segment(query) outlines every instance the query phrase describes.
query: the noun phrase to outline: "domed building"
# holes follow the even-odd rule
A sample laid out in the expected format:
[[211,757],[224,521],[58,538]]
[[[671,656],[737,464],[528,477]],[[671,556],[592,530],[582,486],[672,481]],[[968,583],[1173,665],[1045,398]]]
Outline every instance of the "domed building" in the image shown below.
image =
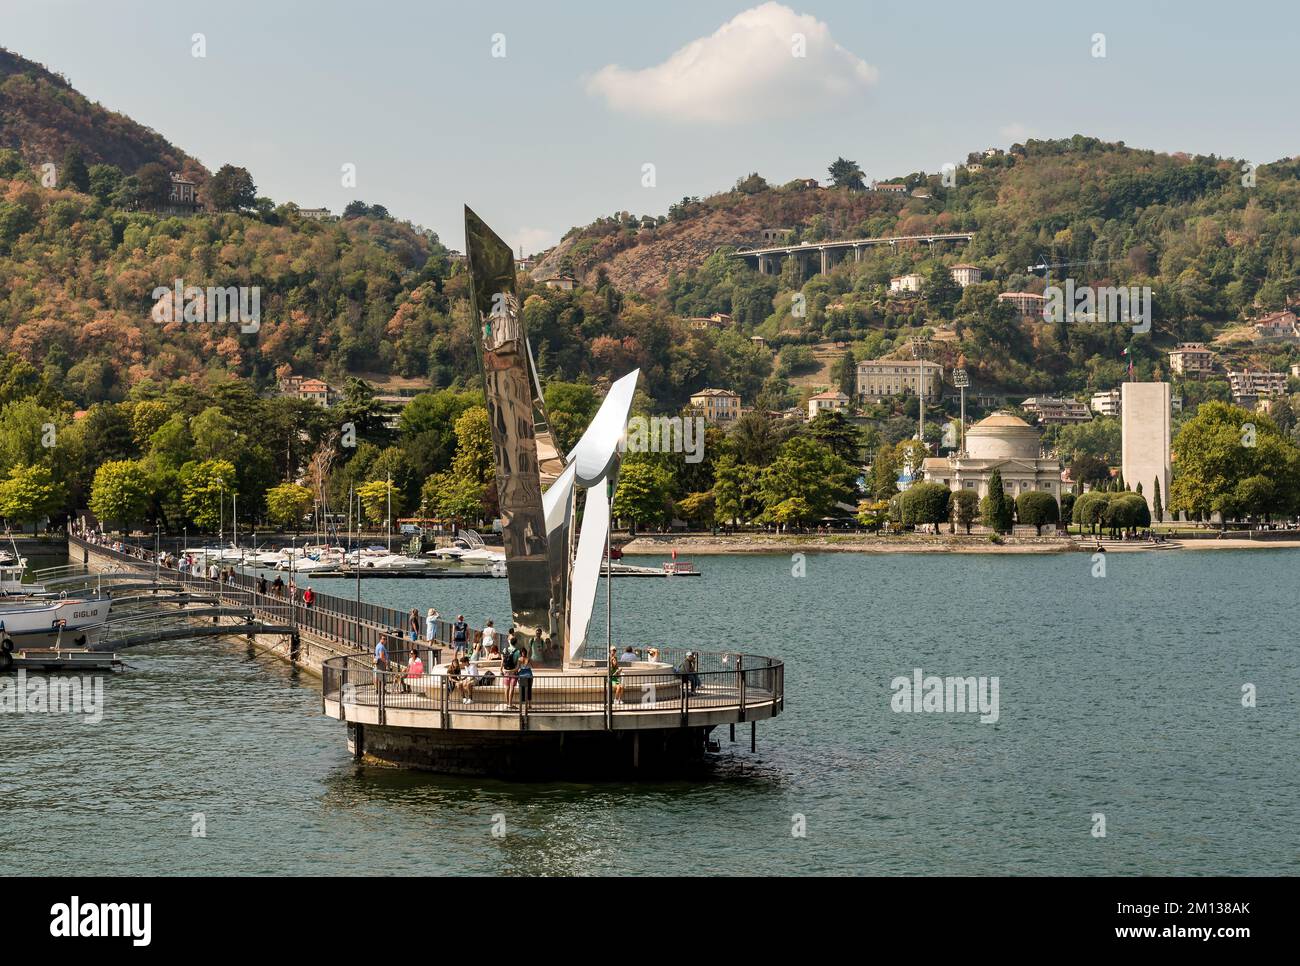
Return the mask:
[[965,433],[965,454],[927,458],[922,466],[926,482],[941,483],[953,491],[965,489],[976,491],[981,498],[987,494],[988,482],[995,468],[1000,472],[1006,493],[1013,498],[1026,492],[1038,490],[1051,493],[1059,502],[1061,491],[1061,463],[1057,457],[1047,457],[1042,454],[1039,430],[1017,417],[1007,412],[998,412],[972,425]]

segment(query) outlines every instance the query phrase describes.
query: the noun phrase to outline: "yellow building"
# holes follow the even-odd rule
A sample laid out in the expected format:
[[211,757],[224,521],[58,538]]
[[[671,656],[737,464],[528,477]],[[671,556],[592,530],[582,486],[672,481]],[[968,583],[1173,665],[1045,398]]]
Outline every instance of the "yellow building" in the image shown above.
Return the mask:
[[734,422],[741,415],[741,400],[738,394],[727,390],[706,388],[690,396],[691,407],[708,422],[723,424]]

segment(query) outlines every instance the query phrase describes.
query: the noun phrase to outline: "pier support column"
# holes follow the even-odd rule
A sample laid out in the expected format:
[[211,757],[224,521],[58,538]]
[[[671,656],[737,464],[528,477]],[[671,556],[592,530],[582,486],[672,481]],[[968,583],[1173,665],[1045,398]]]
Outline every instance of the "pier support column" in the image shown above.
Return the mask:
[[828,273],[830,269],[830,262],[831,256],[829,250],[823,247],[820,252],[820,272],[824,274]]
[[365,753],[365,743],[364,724],[350,721],[347,725],[347,745],[349,751],[355,759],[359,760],[363,758]]

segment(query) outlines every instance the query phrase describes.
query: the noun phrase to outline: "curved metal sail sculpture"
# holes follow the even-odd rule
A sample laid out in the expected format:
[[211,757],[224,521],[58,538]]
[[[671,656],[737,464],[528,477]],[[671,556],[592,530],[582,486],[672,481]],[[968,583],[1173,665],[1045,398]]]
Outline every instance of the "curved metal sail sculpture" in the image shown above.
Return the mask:
[[[586,432],[567,459],[560,454],[550,430],[538,376],[519,309],[514,262],[510,248],[467,205],[465,212],[467,258],[472,281],[473,312],[480,328],[476,339],[491,427],[507,571],[514,621],[523,640],[533,639],[533,658],[544,667],[575,661],[585,641],[610,522],[610,508],[628,416],[639,370],[616,381]],[[582,530],[575,556],[571,535],[578,491],[587,490]]]

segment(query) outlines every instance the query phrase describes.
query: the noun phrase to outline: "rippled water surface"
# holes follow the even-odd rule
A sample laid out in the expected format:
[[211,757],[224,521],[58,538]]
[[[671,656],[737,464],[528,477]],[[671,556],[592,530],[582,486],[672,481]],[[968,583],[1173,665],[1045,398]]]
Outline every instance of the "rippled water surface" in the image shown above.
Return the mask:
[[[1106,578],[1094,579],[1088,556],[812,555],[798,579],[788,557],[701,558],[702,579],[615,581],[615,638],[774,654],[788,661],[786,714],[760,726],[758,754],[749,755],[747,728],[726,741],[714,779],[691,783],[624,785],[514,784],[357,766],[346,753],[344,726],[321,715],[317,680],[224,638],[161,643],[128,651],[129,671],[105,680],[105,714],[97,725],[67,715],[1,714],[0,793],[5,804],[0,873],[53,874],[567,874],[940,873],[1300,874],[1300,683],[1295,638],[1300,554],[1262,550],[1111,554]],[[918,666],[928,674],[998,676],[1000,720],[980,725],[974,715],[892,712],[890,681]],[[509,617],[505,580],[399,580],[366,583],[367,599],[503,621]],[[352,593],[347,581],[318,580],[316,590]],[[1256,685],[1258,707],[1242,708],[1241,688]],[[1105,813],[1106,838],[1091,836],[1093,813]],[[197,813],[205,818],[206,838],[191,835]],[[504,816],[506,836],[493,837],[494,816]],[[802,815],[807,836],[790,834]]]

